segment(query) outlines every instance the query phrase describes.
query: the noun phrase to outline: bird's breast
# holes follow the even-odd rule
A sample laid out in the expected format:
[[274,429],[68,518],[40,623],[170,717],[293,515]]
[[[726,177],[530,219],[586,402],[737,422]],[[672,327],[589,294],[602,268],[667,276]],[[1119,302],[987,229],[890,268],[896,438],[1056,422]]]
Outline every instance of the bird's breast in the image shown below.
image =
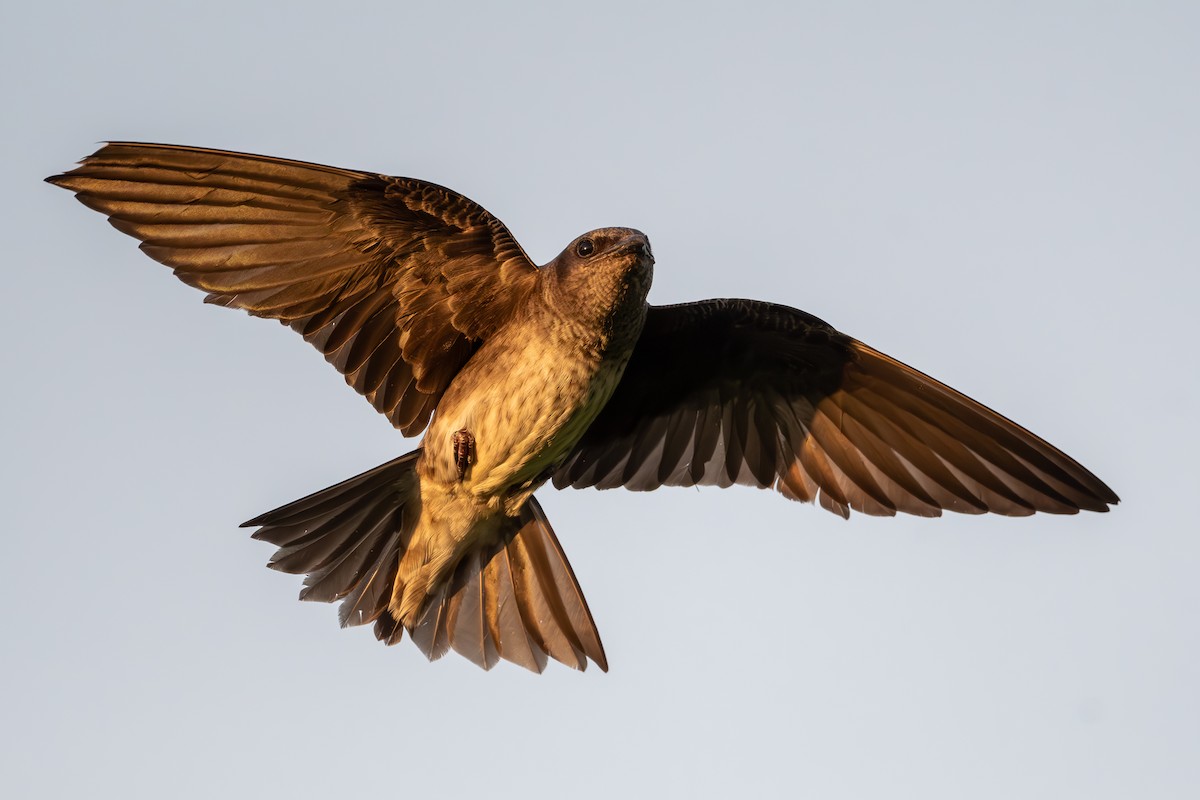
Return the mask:
[[548,326],[529,326],[499,333],[470,360],[445,393],[424,443],[425,476],[443,483],[458,483],[453,442],[454,433],[465,429],[474,436],[474,457],[459,486],[481,501],[520,505],[547,477],[549,471],[567,455],[611,396],[627,365],[632,345],[601,352]]

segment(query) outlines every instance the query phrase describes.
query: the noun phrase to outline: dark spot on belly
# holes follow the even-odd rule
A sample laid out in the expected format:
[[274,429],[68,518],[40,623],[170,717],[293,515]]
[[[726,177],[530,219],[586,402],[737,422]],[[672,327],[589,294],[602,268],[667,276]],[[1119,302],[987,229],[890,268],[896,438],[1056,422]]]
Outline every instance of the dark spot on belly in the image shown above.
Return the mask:
[[457,478],[460,483],[464,480],[468,468],[475,460],[475,438],[471,432],[464,428],[454,433],[452,437],[452,442]]

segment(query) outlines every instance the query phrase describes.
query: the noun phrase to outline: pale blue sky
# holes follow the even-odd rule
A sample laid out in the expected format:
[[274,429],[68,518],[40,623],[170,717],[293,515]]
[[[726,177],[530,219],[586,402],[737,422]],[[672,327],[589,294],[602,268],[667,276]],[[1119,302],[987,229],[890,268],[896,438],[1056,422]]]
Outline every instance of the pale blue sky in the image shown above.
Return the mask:
[[[4,269],[2,482],[6,514],[0,780],[6,797],[446,797],[1191,798],[1200,784],[1198,472],[1196,316],[1200,246],[1200,13],[1194,3],[873,3],[496,5],[116,2],[9,4],[0,25]],[[1113,514],[1059,518],[842,519],[753,489],[540,492],[597,619],[612,671],[579,674],[553,664],[541,677],[504,663],[488,674],[456,656],[431,665],[409,643],[387,650],[365,630],[339,631],[333,607],[295,602],[301,580],[262,569],[271,549],[235,527],[243,520],[412,449],[308,347],[284,327],[212,307],[44,177],[68,167],[106,138],[231,148],[424,178],[458,189],[499,215],[539,263],[588,228],[622,224],[646,231],[658,258],[653,303],[742,295],[794,305],[955,386],[1049,439],[1097,473],[1124,498]]]

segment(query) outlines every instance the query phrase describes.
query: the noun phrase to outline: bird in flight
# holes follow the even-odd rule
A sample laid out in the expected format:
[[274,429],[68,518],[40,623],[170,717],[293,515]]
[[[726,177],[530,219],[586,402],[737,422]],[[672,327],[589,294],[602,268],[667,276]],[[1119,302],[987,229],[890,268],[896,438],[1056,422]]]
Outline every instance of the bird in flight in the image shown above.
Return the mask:
[[603,227],[578,237],[547,265],[535,266],[505,226],[477,203],[429,182],[254,155],[178,146],[113,142],[48,182],[66,188],[215,304],[278,320],[298,332],[406,437],[426,433],[416,451],[248,521],[256,537],[279,547],[268,566],[306,576],[300,599],[338,602],[342,626],[373,623],[375,635],[390,646],[407,634],[432,661],[453,649],[486,669],[503,659],[540,672],[550,658],[583,671],[589,660],[608,670],[598,631],[570,566],[533,492],[543,485],[649,490],[664,486],[749,484],[841,514],[940,516],[943,511],[1016,515],[1105,511],[1119,499],[1101,480],[1057,448],[981,404],[799,310],[760,301],[723,299],[664,306],[647,305],[654,261],[648,238],[636,229]]

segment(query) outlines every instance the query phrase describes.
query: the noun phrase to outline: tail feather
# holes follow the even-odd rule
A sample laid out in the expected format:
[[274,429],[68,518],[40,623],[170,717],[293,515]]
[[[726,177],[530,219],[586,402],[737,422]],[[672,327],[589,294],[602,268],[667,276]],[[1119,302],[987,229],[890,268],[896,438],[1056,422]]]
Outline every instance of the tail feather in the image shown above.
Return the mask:
[[[481,562],[481,550],[475,550],[462,560],[460,566],[468,576],[465,585],[451,597],[447,623],[452,633],[450,644],[454,650],[485,669],[489,669],[500,660],[499,644],[508,638],[508,631],[502,636],[497,625],[489,624],[496,621],[495,613],[489,614],[489,606],[495,606],[485,598],[485,594],[490,594],[494,600],[496,591],[487,592],[486,582],[482,579],[485,567]],[[524,638],[524,631],[512,632]]]
[[300,599],[330,602],[345,598],[338,613],[342,626],[367,624],[378,619],[387,606],[402,550],[402,533],[410,516],[415,523],[415,504],[410,502],[418,486],[414,468],[420,451],[416,451],[243,523],[243,527],[262,526],[252,536],[280,546],[267,566],[281,571],[307,575]]
[[370,493],[382,489],[402,479],[414,468],[421,451],[416,450],[399,458],[268,512],[241,524],[241,527],[264,526],[252,536],[276,544],[272,531],[281,527],[310,523],[315,520],[324,519],[351,504],[357,502]]
[[[469,551],[456,566],[450,579],[432,593],[409,635],[431,661],[452,649],[487,670],[503,659],[541,673],[550,657],[578,670],[585,670],[589,659],[607,672],[607,661],[586,601],[553,531],[536,500],[530,499],[497,542]],[[252,519],[243,526],[261,526],[252,536],[278,546],[268,566],[289,573],[307,573],[300,599],[340,603],[339,620],[344,627],[374,623],[375,636],[389,646],[402,640],[405,629],[388,609],[406,545],[419,515],[420,495],[415,468],[419,450],[338,484]]]
[[374,633],[378,640],[389,646],[396,644],[402,639],[405,628],[386,610],[387,601],[375,622]]
[[361,524],[362,538],[344,549],[344,554],[332,559],[307,575],[300,596],[301,600],[332,602],[345,596],[364,579],[364,572],[379,559],[385,547],[394,540],[399,544],[399,534],[403,526],[403,513],[401,509],[384,509],[372,512]]
[[588,606],[564,552],[539,505],[532,498],[522,511],[522,518],[525,523],[509,551],[516,588],[514,596],[522,615],[538,642],[549,655],[559,661],[582,670],[586,665],[586,658],[591,658],[606,672],[607,666],[602,645]]
[[315,525],[304,535],[291,544],[280,548],[272,558],[268,566],[280,571],[298,574],[324,568],[339,561],[361,541],[362,531],[371,528],[376,517],[390,515],[392,509],[369,505],[361,505],[346,509],[327,520]]
[[[376,621],[389,602],[395,576],[399,569],[399,561],[402,554],[400,543],[400,529],[398,523],[396,529],[379,551],[378,557],[372,562],[368,559],[369,565],[356,586],[349,591],[339,608],[339,622],[342,627],[358,626]],[[372,546],[371,555],[376,554],[376,547]]]
[[607,672],[607,662],[595,624],[579,586],[553,531],[536,500],[531,498],[515,521],[511,533],[500,542],[471,551],[459,563],[451,579],[432,595],[411,635],[418,647],[433,661],[452,649],[488,670],[502,658],[540,673],[550,657],[575,669],[585,670],[589,659]]
[[[547,652],[530,633],[529,626],[522,615],[518,598],[518,591],[514,588],[510,593],[494,592],[495,612],[492,618],[499,633],[496,637],[502,642],[505,658],[538,673],[543,671],[547,663]],[[516,586],[509,552],[507,548],[488,563],[487,569],[488,573],[484,578],[486,586]],[[598,663],[605,672],[607,667],[602,648],[598,648]]]

